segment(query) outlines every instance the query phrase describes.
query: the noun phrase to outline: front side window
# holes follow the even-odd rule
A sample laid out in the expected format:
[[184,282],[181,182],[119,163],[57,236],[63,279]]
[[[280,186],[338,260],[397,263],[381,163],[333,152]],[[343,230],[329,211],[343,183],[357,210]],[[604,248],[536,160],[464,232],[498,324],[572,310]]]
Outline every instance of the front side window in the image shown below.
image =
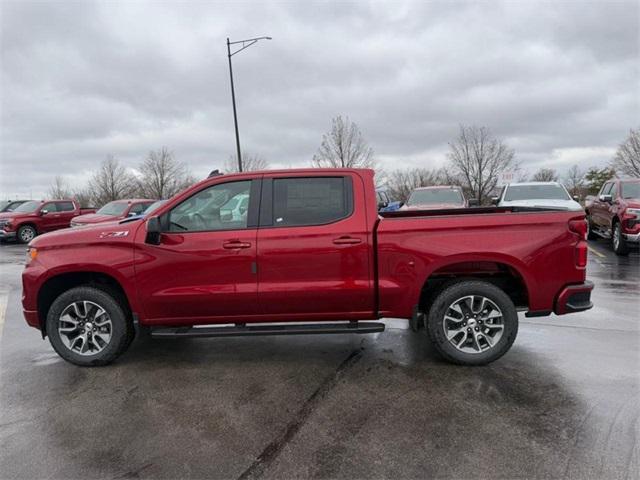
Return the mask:
[[168,232],[176,232],[209,231],[247,229],[248,208],[251,180],[220,184],[204,189],[190,197],[171,210],[168,214]]
[[55,203],[51,202],[52,203],[48,203],[44,204],[41,210],[41,211],[45,211],[48,213],[56,212],[58,211]]
[[610,191],[613,184],[614,183],[607,182],[609,183],[605,183],[601,191],[600,195],[604,195],[609,194]]
[[140,214],[148,208],[153,203],[140,203],[133,205],[129,211],[129,215],[131,216]]
[[64,212],[76,210],[72,202],[56,202],[56,207],[58,212]]
[[570,199],[566,191],[562,186],[553,184],[546,184],[544,185],[515,185],[509,186],[506,192],[504,200],[507,201],[530,200],[539,200],[543,199],[554,200],[568,200]]
[[273,180],[273,226],[283,226],[320,225],[335,222],[352,214],[352,200],[351,179],[343,177],[316,177],[312,178],[286,178]]

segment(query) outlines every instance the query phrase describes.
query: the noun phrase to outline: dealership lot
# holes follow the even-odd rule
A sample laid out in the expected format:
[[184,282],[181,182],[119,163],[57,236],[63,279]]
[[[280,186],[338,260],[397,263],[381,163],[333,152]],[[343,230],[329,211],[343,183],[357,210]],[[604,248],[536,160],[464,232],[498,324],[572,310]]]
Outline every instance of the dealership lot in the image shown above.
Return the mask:
[[0,470],[2,478],[256,478],[473,477],[634,478],[639,467],[638,424],[640,381],[640,257],[637,251],[626,257],[616,257],[605,241],[590,242],[589,279],[595,283],[593,310],[563,317],[521,319],[520,332],[512,351],[488,367],[459,367],[441,361],[424,337],[406,330],[405,322],[389,320],[385,333],[367,336],[311,336],[177,340],[163,341],[139,337],[123,357],[110,367],[85,369],[63,362],[21,317],[20,280],[25,248],[14,244],[0,245],[0,312],[0,350],[2,397],[0,404]]

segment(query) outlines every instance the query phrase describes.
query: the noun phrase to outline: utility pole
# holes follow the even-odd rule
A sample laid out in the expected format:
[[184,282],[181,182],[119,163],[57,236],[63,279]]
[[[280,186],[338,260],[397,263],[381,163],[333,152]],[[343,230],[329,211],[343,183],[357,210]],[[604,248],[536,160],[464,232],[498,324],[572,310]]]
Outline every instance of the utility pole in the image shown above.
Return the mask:
[[[229,68],[232,100],[235,131],[238,167],[238,171],[242,173],[242,162],[237,115],[234,84],[231,58],[232,56],[249,47],[262,39],[270,40],[273,38],[266,36],[231,42],[229,38],[227,38],[227,44]],[[231,45],[235,45],[238,44],[242,44],[241,47],[233,52],[231,50]]]

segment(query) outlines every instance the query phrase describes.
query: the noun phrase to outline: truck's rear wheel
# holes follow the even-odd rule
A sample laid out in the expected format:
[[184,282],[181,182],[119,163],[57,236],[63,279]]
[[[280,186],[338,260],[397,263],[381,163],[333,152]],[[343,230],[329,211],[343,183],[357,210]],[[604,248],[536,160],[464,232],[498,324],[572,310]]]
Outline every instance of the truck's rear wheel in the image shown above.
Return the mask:
[[51,345],[60,356],[71,363],[82,366],[98,366],[110,363],[126,350],[130,344],[134,334],[133,326],[115,296],[103,290],[87,286],[81,286],[69,290],[61,294],[52,304],[47,315],[46,326]]
[[483,365],[498,359],[508,351],[516,338],[518,327],[517,311],[511,299],[499,288],[487,282],[474,280],[470,280],[457,283],[443,290],[435,299],[430,309],[427,320],[427,332],[437,350],[446,360],[463,365]]

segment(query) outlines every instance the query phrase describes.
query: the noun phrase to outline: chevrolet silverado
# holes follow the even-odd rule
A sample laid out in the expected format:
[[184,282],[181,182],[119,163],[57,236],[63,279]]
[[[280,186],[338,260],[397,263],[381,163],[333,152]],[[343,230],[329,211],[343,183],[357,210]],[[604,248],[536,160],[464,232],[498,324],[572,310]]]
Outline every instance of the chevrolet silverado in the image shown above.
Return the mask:
[[[583,213],[536,208],[498,207],[378,213],[372,170],[348,169],[300,169],[220,175],[207,179],[176,195],[147,217],[50,233],[30,242],[23,277],[23,309],[27,324],[40,330],[61,357],[78,365],[104,365],[114,360],[129,347],[137,330],[144,329],[154,338],[201,337],[321,333],[372,333],[384,331],[385,324],[376,320],[386,317],[407,319],[412,330],[425,332],[444,359],[464,365],[482,365],[497,359],[509,350],[518,332],[518,310],[530,316],[558,315],[590,309],[592,284],[586,280],[586,221]],[[248,205],[234,214],[224,213],[231,200],[248,197]]]

